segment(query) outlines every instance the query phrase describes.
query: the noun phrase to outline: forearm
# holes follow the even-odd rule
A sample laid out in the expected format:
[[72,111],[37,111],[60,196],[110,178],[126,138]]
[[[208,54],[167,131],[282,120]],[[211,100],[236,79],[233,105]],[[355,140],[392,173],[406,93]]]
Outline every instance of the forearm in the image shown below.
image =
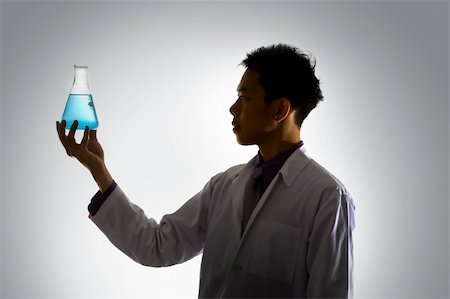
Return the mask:
[[113,181],[113,179],[105,165],[103,165],[97,169],[92,171],[91,173],[99,188],[102,193],[104,193],[111,184]]
[[207,215],[205,211],[207,199],[202,199],[202,192],[198,193],[174,213],[166,215],[161,219],[159,224],[152,218],[147,216],[140,207],[132,203],[118,185],[104,203],[107,207],[101,208],[95,216],[91,214],[89,217],[118,249],[135,261],[143,265],[155,267],[165,267],[186,261],[199,254],[203,250],[205,226]]

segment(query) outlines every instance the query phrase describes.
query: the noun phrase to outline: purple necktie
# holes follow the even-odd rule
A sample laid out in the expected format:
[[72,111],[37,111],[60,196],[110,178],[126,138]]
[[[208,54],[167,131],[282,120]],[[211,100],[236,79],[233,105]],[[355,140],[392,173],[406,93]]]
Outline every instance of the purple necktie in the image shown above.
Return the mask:
[[246,186],[244,194],[244,208],[241,235],[242,236],[244,232],[249,219],[251,214],[259,200],[261,195],[260,188],[262,176],[262,167],[256,167],[253,171],[249,180]]

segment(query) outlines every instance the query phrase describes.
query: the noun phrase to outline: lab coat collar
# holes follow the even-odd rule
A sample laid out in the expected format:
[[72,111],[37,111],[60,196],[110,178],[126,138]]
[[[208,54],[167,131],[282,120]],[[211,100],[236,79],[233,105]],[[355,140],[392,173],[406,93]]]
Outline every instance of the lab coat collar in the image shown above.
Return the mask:
[[[251,225],[254,219],[270,194],[279,175],[283,178],[283,182],[288,186],[290,186],[294,180],[308,163],[311,159],[306,153],[304,145],[291,154],[291,155],[286,161],[280,170],[261,197],[248,221],[247,227],[243,234],[242,238],[243,240],[248,229]],[[243,198],[246,185],[257,163],[257,156],[255,156],[240,170],[238,175],[232,180],[232,193],[233,215],[234,215],[233,220],[234,231],[241,232],[241,224],[243,217]]]
[[[312,158],[307,154],[307,150],[304,144],[302,146],[292,153],[285,162],[279,171],[286,185],[290,186],[295,178],[301,171],[309,162]],[[250,160],[244,167],[241,171],[240,175],[244,175],[249,172],[255,167],[256,167],[259,162],[258,154]]]
[[[279,171],[286,185],[290,186],[295,178],[301,171],[309,162],[311,158],[307,153],[306,145],[302,145],[302,146],[292,153],[285,162]],[[244,166],[235,178],[244,177],[249,173],[256,167],[259,162],[258,153],[246,164]],[[234,184],[237,182],[233,182]]]
[[284,182],[289,187],[297,176],[310,161],[311,157],[307,153],[305,146],[303,145],[293,153],[291,155],[285,162],[279,172],[280,172]]

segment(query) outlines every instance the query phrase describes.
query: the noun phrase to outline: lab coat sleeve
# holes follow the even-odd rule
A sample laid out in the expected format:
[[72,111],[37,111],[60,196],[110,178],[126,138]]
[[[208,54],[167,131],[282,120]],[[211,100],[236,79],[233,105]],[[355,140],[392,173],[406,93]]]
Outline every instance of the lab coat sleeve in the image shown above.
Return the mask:
[[146,266],[159,267],[168,266],[186,261],[201,253],[205,241],[207,222],[208,206],[213,186],[214,177],[206,185],[203,190],[195,195],[173,214],[164,215],[159,224],[152,218],[148,218],[142,209],[130,201],[118,184],[95,216],[89,215],[89,217],[115,246],[135,261]]
[[355,208],[351,195],[344,189],[340,187],[326,189],[322,194],[319,207],[315,216],[312,231],[309,240],[307,255],[307,269],[309,276],[307,288],[307,298],[353,298],[353,240],[352,233],[355,225],[354,218],[354,212]]

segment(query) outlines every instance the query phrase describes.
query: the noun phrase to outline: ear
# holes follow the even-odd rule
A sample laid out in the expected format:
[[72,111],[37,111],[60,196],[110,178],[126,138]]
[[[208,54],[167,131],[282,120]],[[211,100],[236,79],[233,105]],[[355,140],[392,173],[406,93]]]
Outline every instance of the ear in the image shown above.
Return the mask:
[[278,122],[279,123],[286,119],[292,111],[292,108],[289,100],[285,98],[281,98],[274,101],[273,100],[274,108],[274,120]]

